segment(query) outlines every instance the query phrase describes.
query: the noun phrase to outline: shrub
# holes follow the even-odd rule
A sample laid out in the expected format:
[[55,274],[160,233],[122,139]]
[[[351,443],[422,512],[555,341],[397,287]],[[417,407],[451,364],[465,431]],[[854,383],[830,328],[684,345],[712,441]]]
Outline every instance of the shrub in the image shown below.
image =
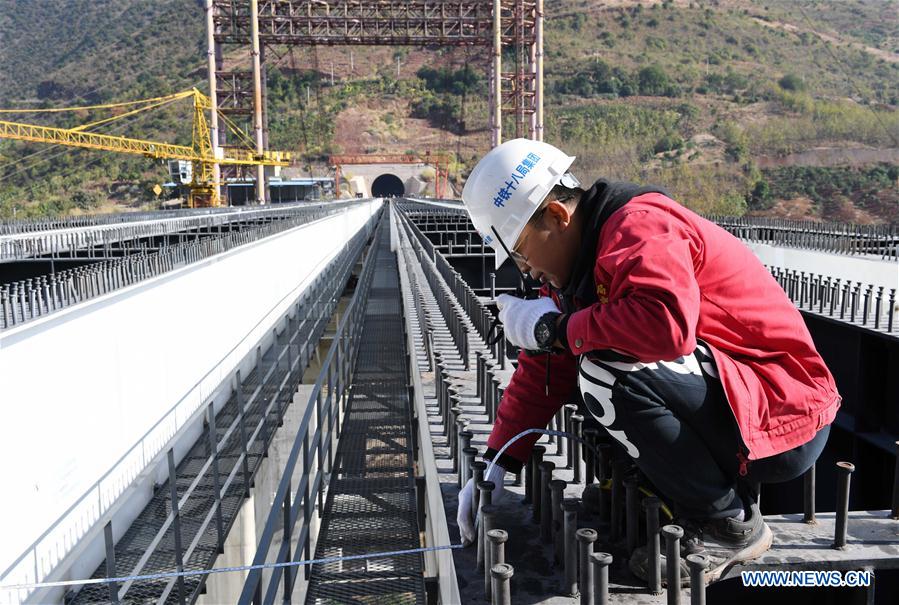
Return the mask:
[[481,89],[482,76],[466,64],[463,68],[456,70],[449,68],[434,68],[427,66],[420,68],[415,74],[424,81],[427,88],[436,92],[448,92],[459,95]]
[[660,138],[655,144],[653,150],[655,154],[682,149],[684,146],[684,141],[682,137],[675,133],[669,133]]
[[96,193],[79,190],[72,195],[71,201],[76,207],[82,210],[89,210],[99,205],[101,200],[99,195]]
[[747,202],[750,208],[754,210],[770,209],[773,205],[773,195],[770,186],[767,181],[763,179],[759,179],[754,186],[747,198]]
[[778,80],[778,84],[782,89],[792,91],[800,91],[805,90],[805,84],[801,77],[791,73],[792,74],[787,74]]
[[639,70],[637,78],[638,80],[640,93],[644,95],[661,96],[665,96],[670,89],[671,83],[664,69],[657,65],[650,65]]
[[744,130],[737,123],[728,121],[718,125],[715,128],[717,136],[726,143],[725,153],[731,159],[738,162],[742,162],[748,157],[749,149],[749,140]]

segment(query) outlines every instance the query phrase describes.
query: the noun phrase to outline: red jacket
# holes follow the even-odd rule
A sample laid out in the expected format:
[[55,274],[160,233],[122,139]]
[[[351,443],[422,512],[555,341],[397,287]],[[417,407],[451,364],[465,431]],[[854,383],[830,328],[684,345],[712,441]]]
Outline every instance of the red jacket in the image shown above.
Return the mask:
[[[546,355],[519,355],[518,366],[504,394],[487,446],[498,451],[511,437],[528,428],[544,428],[560,406],[569,401],[577,387],[577,355],[599,349],[614,349],[645,362],[668,360],[693,353],[699,337],[713,350],[721,381],[751,460],[771,456],[808,442],[822,426],[832,423],[841,400],[832,376],[815,347],[801,314],[759,260],[736,237],[658,192],[637,196],[609,216],[600,230],[593,271],[599,302],[573,312],[566,327],[570,352],[552,355],[549,396],[545,395]],[[507,470],[526,460],[539,434],[521,438],[505,451]]]

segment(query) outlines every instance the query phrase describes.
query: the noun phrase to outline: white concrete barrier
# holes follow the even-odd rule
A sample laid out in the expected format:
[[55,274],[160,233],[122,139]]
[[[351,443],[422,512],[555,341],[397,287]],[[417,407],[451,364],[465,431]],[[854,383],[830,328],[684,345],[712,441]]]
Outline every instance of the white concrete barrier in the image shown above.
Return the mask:
[[[366,200],[344,213],[318,220],[72,307],[0,333],[0,396],[3,402],[3,421],[0,425],[0,483],[6,492],[0,503],[0,584],[44,581],[85,536],[105,524],[110,509],[139,477],[164,480],[166,472],[158,462],[173,439],[197,417],[195,413],[226,390],[219,387],[267,335],[314,278],[381,206],[381,200]],[[0,592],[0,603],[19,598]]]
[[888,290],[892,288],[899,288],[899,263],[891,260],[884,260],[874,257],[843,255],[828,252],[780,247],[755,242],[743,241],[765,265],[796,271],[812,273],[884,287]]

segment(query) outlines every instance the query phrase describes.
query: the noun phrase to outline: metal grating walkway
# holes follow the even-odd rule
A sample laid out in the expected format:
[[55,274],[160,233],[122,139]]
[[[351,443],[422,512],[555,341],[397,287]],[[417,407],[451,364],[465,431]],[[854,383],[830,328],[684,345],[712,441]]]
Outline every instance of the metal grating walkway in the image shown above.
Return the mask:
[[[377,552],[421,547],[416,501],[410,403],[408,393],[405,342],[399,295],[398,263],[389,248],[389,229],[382,229],[373,250],[375,266],[371,292],[366,307],[360,347],[353,381],[352,394],[348,403],[322,518],[315,557],[346,556]],[[313,565],[305,603],[319,605],[327,603],[355,603],[426,604],[422,554],[414,554]]]

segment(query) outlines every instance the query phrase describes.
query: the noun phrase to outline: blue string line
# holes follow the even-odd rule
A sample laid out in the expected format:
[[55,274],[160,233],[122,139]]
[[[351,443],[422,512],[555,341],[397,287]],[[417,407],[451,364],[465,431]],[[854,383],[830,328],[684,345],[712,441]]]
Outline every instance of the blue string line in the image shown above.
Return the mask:
[[216,568],[205,570],[196,570],[176,572],[167,572],[154,574],[108,578],[92,578],[92,579],[6,585],[0,586],[0,590],[11,591],[85,585],[90,585],[174,578],[221,573],[292,567],[296,566],[329,563],[350,560],[380,558],[384,557],[463,548],[463,544],[451,544],[453,545],[427,547],[405,550],[380,552],[348,556],[275,563]]
[[[223,573],[281,568],[363,559],[372,559],[385,557],[466,548],[462,543],[456,544],[392,551],[379,552],[347,556],[264,564],[214,568],[206,570],[175,571],[152,574],[104,578],[99,578],[4,585],[0,586],[0,590],[11,591],[117,583],[175,578]],[[534,433],[563,436],[585,443],[583,439],[566,432],[535,428],[525,430],[512,438],[499,450],[495,458],[499,458],[509,446],[522,437]],[[491,459],[485,475],[489,473],[495,463]],[[477,528],[480,512],[475,519],[475,528]]]

